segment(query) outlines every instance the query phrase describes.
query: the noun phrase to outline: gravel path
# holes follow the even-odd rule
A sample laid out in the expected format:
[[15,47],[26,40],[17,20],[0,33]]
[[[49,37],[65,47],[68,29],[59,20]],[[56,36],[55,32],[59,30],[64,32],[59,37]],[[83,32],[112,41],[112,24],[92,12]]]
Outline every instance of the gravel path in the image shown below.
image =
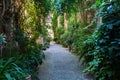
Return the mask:
[[89,80],[91,79],[87,79],[87,78],[82,72],[83,68],[80,66],[80,62],[78,61],[78,57],[70,53],[67,49],[68,48],[64,48],[60,45],[56,44],[51,44],[49,49],[48,49],[45,51],[46,59],[43,64],[39,67],[39,76],[40,80]]

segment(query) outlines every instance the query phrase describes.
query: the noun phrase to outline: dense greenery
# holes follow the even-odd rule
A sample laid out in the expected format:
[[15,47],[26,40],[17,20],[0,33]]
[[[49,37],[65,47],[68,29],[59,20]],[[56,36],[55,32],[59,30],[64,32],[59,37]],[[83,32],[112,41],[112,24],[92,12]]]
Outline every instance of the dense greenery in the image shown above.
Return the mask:
[[[51,22],[56,23],[51,25],[54,27],[53,29],[55,36],[54,34],[55,41],[60,43],[64,45],[65,47],[69,47],[70,49],[71,50],[76,53],[79,54],[82,49],[81,50],[82,46],[82,42],[88,38],[92,33],[95,27],[94,28],[95,23],[93,22],[92,26],[85,28],[91,21],[94,15],[95,14],[93,9],[87,10],[89,6],[90,8],[91,6],[91,4],[95,1],[88,1],[80,0],[82,1],[76,0],[72,0],[70,1],[66,0],[56,1],[55,3],[55,7],[53,8],[55,8],[53,12],[57,13],[56,19],[54,15],[53,16],[53,21]],[[84,4],[79,4],[79,3],[83,3]],[[87,12],[88,14],[88,15],[86,14]],[[84,5],[84,9],[83,7]],[[59,24],[61,25],[58,25]]]
[[99,13],[99,14],[102,18],[102,23],[100,24],[98,24],[98,26],[95,32],[91,37],[91,38],[85,41],[84,44],[82,52],[83,55],[82,56],[84,55],[84,59],[87,64],[89,65],[85,70],[85,72],[93,72],[95,74],[95,78],[98,80],[107,80],[105,79],[112,80],[118,80],[120,79],[119,75],[120,71],[119,72],[120,60],[119,62],[120,58],[119,54],[120,50],[120,32],[120,8],[119,6],[120,4],[118,0],[113,0],[115,1],[107,1],[103,4]]
[[[37,80],[37,77],[32,75],[36,70],[38,66],[38,65],[42,63],[44,58],[45,58],[44,54],[42,50],[44,50],[49,47],[49,44],[51,39],[48,32],[48,28],[50,27],[53,31],[54,35],[54,39],[53,40],[63,45],[64,46],[69,48],[69,50],[78,55],[83,62],[83,64],[87,66],[84,71],[86,73],[90,73],[94,75],[93,79],[98,80],[119,80],[120,78],[119,73],[120,75],[120,69],[119,71],[120,63],[120,8],[120,0],[1,0],[0,3],[0,12],[1,10],[0,17],[0,80],[23,80],[27,78],[27,77],[31,75],[33,79],[33,80]],[[47,25],[47,18],[48,16],[53,18],[52,19],[51,26]]]
[[[87,65],[88,67],[83,71],[86,73],[92,73],[94,76],[95,80],[118,80],[120,79],[119,75],[120,73],[119,69],[120,63],[120,58],[119,54],[120,50],[120,27],[120,9],[119,4],[120,6],[120,1],[118,0],[108,0],[106,1],[104,0],[88,1],[90,0],[86,1],[80,0],[81,4],[79,4],[75,3],[80,1],[78,0],[71,0],[73,1],[62,0],[57,7],[58,11],[60,14],[59,16],[61,16],[61,12],[63,17],[64,15],[64,23],[67,23],[65,22],[66,18],[68,22],[67,25],[67,30],[65,29],[66,27],[66,25],[62,25],[65,27],[61,28],[57,25],[56,26],[56,31],[57,39],[54,40],[56,40],[64,46],[67,47],[73,52],[79,55],[81,60],[83,60],[83,64]],[[93,20],[92,21],[89,17],[87,17],[86,13],[89,13],[89,10],[94,13],[95,13],[93,9],[96,9],[97,11],[96,15],[92,14],[92,15],[96,16],[94,18],[92,17]],[[80,17],[83,19],[78,19],[78,16],[80,10]],[[91,23],[89,22],[89,18],[91,21]],[[88,4],[89,1],[91,4]],[[75,10],[74,7],[77,7]],[[58,24],[57,18],[56,21]],[[72,4],[72,8],[71,6]],[[96,26],[97,24],[97,28]]]
[[[47,0],[42,1],[40,0],[21,0],[23,1],[15,0],[1,0],[0,3],[0,9],[2,13],[1,15],[0,13],[0,52],[1,56],[0,57],[0,80],[22,80],[26,79],[30,74],[34,80],[37,80],[37,76],[36,78],[34,75],[39,64],[41,64],[43,60],[45,57],[43,51],[42,53],[42,49],[46,49],[49,46],[50,39],[48,33],[46,25],[47,27],[47,25],[45,21],[46,18],[49,13],[50,7],[49,1]],[[40,41],[41,39],[42,37],[44,40],[44,42]],[[47,47],[45,47],[46,45]]]

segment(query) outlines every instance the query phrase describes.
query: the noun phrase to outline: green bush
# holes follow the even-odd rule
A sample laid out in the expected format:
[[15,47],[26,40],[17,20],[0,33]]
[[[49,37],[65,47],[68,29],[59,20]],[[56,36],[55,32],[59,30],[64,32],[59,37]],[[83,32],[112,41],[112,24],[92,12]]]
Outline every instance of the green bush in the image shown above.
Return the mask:
[[52,41],[51,37],[47,36],[46,35],[45,39],[47,43],[50,43],[51,39]]
[[25,36],[24,32],[20,29],[16,29],[15,34],[16,34],[15,41],[19,42],[18,43],[18,47],[19,45],[20,51],[18,52],[22,53],[26,52],[26,48],[29,42],[29,40],[27,36]]
[[60,39],[61,41],[60,36],[60,35],[64,34],[64,27],[57,27],[56,30],[56,34],[57,32],[55,39],[57,43],[60,43]]
[[73,52],[77,54],[80,54],[82,49],[83,44],[82,46],[83,41],[84,41],[90,36],[93,31],[94,30],[89,29],[85,29],[83,25],[81,23],[80,25],[80,21],[79,23],[74,23],[70,25],[69,24],[68,31],[70,32],[69,37],[67,40],[69,44],[68,44],[70,47],[72,51]]
[[23,71],[15,62],[16,61],[15,58],[10,58],[6,60],[0,59],[0,79],[3,80],[19,80],[24,79],[29,75]]
[[63,46],[68,47],[70,44],[70,40],[73,40],[71,38],[73,37],[70,37],[70,32],[66,31],[68,32],[65,32],[65,33],[61,35],[60,39],[62,40],[60,42]]
[[105,2],[104,3],[101,8],[99,13],[102,18],[102,23],[98,25],[98,26],[95,32],[92,36],[92,38],[84,42],[83,51],[82,51],[84,55],[82,55],[88,65],[88,66],[84,71],[88,73],[91,72],[95,74],[95,79],[98,80],[119,80],[120,78],[119,73],[120,75],[120,69],[119,71],[120,63],[120,5],[120,1],[118,0],[113,0],[109,1],[109,0]]
[[32,46],[32,45],[28,47],[28,51],[27,54],[15,55],[15,57],[0,59],[0,79],[2,80],[6,79],[4,80],[23,80],[27,77],[29,76],[27,75],[32,75],[37,69],[38,65],[39,65],[44,61],[42,60],[46,58],[45,57],[44,53],[40,50],[39,45],[36,45]]
[[[59,37],[57,38],[62,45],[66,47],[69,47],[69,50],[73,50],[71,51],[77,54],[81,54],[81,52],[83,44],[82,45],[83,41],[84,41],[92,34],[93,30],[94,29],[88,29],[84,28],[84,26],[79,22],[80,23],[76,22],[72,21],[74,22],[69,22],[67,31],[64,32],[64,34],[57,34],[60,35],[61,35],[59,39]],[[60,33],[60,30],[59,32]],[[61,32],[62,33],[62,30]]]
[[37,47],[35,48],[31,47],[29,52],[26,56],[26,54],[22,54],[17,56],[6,59],[0,59],[0,79],[3,80],[23,80],[30,75],[32,75],[37,69],[38,65],[42,63],[44,58],[45,58],[44,53],[40,51]]
[[[96,44],[96,42],[94,38],[92,37],[86,40],[82,43],[81,51],[79,55],[80,55],[80,59],[82,59],[84,64],[85,64],[93,60],[94,56],[93,56],[95,48],[94,47]],[[84,58],[83,59],[83,57],[84,57]]]
[[[15,47],[17,48],[12,47],[12,49],[11,46],[7,44],[3,50],[4,53],[7,53],[6,54],[3,55],[7,55],[5,56],[7,57],[3,56],[0,60],[0,80],[23,80],[27,77],[29,76],[27,75],[32,75],[36,70],[39,64],[40,65],[42,63],[44,58],[45,58],[44,53],[40,50],[42,49],[42,45],[36,43],[36,42],[32,40],[28,40],[26,41],[28,42],[24,41],[23,37],[24,39],[23,35],[19,36],[17,36],[16,39],[20,38],[19,39],[18,41],[20,41],[20,43],[23,39],[24,42],[22,43],[26,43],[22,45],[21,43],[22,49],[20,47],[20,51],[18,54],[16,50],[17,49],[19,48]],[[8,54],[10,51],[11,50],[12,50],[12,52],[11,56],[8,55],[7,52]],[[17,54],[15,56],[13,53],[13,52]],[[21,50],[24,48],[24,51]],[[21,39],[21,36],[22,38],[23,36],[22,40]],[[24,52],[25,53],[22,53],[20,52]],[[18,33],[21,34],[23,33]],[[32,77],[34,77],[33,75]]]

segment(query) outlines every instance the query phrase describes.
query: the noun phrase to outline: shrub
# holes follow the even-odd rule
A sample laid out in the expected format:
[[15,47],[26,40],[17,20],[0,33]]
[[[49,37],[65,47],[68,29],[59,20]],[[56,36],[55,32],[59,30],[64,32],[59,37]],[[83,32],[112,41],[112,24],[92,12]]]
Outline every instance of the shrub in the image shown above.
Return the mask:
[[56,42],[59,43],[60,43],[60,39],[61,41],[60,36],[60,35],[64,34],[64,27],[57,27],[56,30],[56,34],[57,32],[55,39],[56,37]]
[[102,5],[100,15],[102,18],[102,23],[98,25],[98,26],[95,32],[92,36],[92,38],[87,40],[84,44],[86,46],[83,46],[84,59],[85,59],[89,66],[85,69],[85,72],[93,72],[95,75],[95,79],[98,80],[119,80],[120,78],[119,73],[120,75],[120,69],[119,71],[120,63],[120,5],[119,7],[120,3],[119,0],[113,0],[109,1],[109,0],[105,2],[104,1],[104,5]]
[[15,62],[15,58],[10,58],[7,60],[0,59],[0,79],[5,80],[19,80],[24,79],[29,75],[23,71]]
[[72,41],[71,48],[74,53],[79,54],[80,54],[82,49],[83,43],[82,45],[83,41],[84,41],[91,35],[91,31],[92,33],[93,31],[94,30],[84,29],[82,24],[81,24],[75,23],[77,24],[73,24],[73,27],[69,30],[71,30],[71,35]]
[[71,37],[72,38],[71,36],[70,38],[70,32],[66,31],[68,32],[65,32],[65,33],[61,35],[60,39],[62,40],[60,42],[63,46],[68,47],[70,45],[70,41],[72,41]]

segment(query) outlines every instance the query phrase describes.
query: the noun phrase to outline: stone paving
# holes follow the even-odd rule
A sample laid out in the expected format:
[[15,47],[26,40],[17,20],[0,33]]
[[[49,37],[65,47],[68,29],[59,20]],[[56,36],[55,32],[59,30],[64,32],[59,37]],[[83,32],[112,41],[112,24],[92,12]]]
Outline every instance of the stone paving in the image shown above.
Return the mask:
[[78,57],[73,54],[70,53],[67,49],[68,48],[64,48],[60,45],[51,43],[53,44],[50,45],[50,48],[45,51],[46,58],[43,64],[41,66],[40,64],[39,71],[39,76],[40,80],[91,80],[89,79],[91,78],[87,79],[87,76],[84,75],[82,71],[83,69],[82,65],[81,67],[79,60],[78,62]]

